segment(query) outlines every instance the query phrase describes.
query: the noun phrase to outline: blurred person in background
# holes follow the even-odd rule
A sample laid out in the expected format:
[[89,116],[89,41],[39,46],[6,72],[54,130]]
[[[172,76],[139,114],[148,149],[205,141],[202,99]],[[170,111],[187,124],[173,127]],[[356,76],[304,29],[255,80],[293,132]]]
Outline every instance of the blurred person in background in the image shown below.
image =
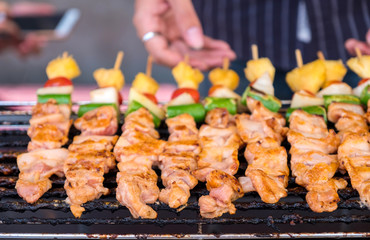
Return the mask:
[[14,48],[20,56],[24,56],[39,53],[41,49],[45,46],[48,40],[47,36],[40,35],[33,33],[28,33],[22,36],[22,33],[18,26],[11,19],[18,16],[43,16],[52,15],[56,10],[52,5],[45,3],[23,2],[17,3],[13,5],[10,5],[5,2],[0,1],[0,52],[6,49]]
[[[277,70],[276,78],[280,78],[278,82],[285,86],[284,74],[296,66],[294,50],[300,48],[305,63],[317,58],[316,53],[320,49],[328,59],[341,59],[346,61],[350,55],[356,54],[354,50],[357,46],[363,54],[370,54],[370,2],[366,0],[333,0],[327,1],[313,0],[198,0],[193,2],[189,0],[136,0],[133,22],[139,37],[143,41],[148,53],[152,55],[156,62],[167,66],[172,67],[182,60],[185,54],[189,54],[191,65],[202,70],[208,70],[222,65],[224,56],[232,60],[238,59],[230,66],[238,72],[240,76],[244,76],[243,69],[247,60],[251,59],[250,45],[258,44],[260,56],[270,58]],[[246,82],[242,83],[236,91],[241,92],[246,87]],[[287,86],[281,91],[289,91]],[[286,92],[283,97],[291,93]]]

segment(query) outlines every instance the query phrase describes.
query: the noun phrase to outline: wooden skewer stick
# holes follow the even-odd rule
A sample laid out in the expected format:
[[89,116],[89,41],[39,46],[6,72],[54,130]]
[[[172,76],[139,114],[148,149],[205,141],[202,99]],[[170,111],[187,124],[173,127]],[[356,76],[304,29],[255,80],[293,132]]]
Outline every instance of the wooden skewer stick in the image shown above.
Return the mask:
[[124,56],[124,52],[123,51],[119,51],[117,55],[116,60],[114,65],[114,69],[118,70],[120,67]]
[[317,55],[320,60],[324,60],[325,62],[325,58],[324,55],[322,51],[318,51],[317,54]]
[[256,44],[252,44],[251,48],[252,50],[252,56],[253,60],[257,60],[259,56],[258,55],[258,48]]
[[149,77],[151,77],[152,69],[152,57],[153,56],[149,55],[147,61],[146,71],[146,75]]
[[362,56],[362,54],[358,47],[356,47],[355,50],[357,58],[360,59]]
[[225,57],[223,60],[223,70],[228,70],[229,69],[230,61],[229,59]]
[[63,58],[67,58],[68,56],[68,52],[66,51],[64,51],[62,55]]
[[298,68],[301,68],[303,66],[303,62],[301,52],[299,49],[296,49],[295,52],[297,64]]
[[184,57],[184,61],[187,65],[189,62],[189,55],[187,54],[186,53]]

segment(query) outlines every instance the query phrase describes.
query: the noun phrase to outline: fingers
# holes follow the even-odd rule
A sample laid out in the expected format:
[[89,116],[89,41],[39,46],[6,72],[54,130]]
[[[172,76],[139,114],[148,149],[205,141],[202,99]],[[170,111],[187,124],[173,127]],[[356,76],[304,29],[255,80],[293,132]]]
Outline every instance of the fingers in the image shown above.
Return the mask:
[[22,56],[24,56],[32,54],[39,53],[43,47],[45,47],[47,43],[47,37],[43,36],[35,35],[37,34],[30,33],[25,37],[24,41],[20,43],[17,47],[18,53]]
[[369,46],[370,44],[370,29],[369,29],[366,35],[366,41]]
[[181,40],[178,40],[171,44],[170,48],[184,56],[187,54],[189,55],[189,64],[192,66],[201,70],[208,70],[215,67],[222,67],[224,58],[226,57],[232,60],[235,55],[233,51],[228,47],[226,49],[222,48],[213,48],[205,47],[200,50],[194,50],[188,47],[186,43]]
[[160,64],[165,65],[169,67],[173,67],[183,59],[183,56],[177,51],[173,48],[169,48],[169,46],[166,38],[162,36],[157,36],[145,42],[145,46],[148,52],[153,58],[154,61]]
[[137,31],[137,35],[141,40],[144,34],[151,31],[156,32],[161,32],[162,16],[160,16],[167,11],[169,7],[166,1],[162,0],[153,0],[149,1],[145,0],[136,0],[135,5],[135,11],[133,19],[133,23]]
[[353,56],[357,55],[356,54],[355,49],[358,48],[361,52],[362,54],[366,55],[370,55],[370,47],[367,43],[351,38],[352,39],[348,39],[345,43],[345,47],[349,53]]
[[56,12],[56,7],[51,4],[47,3],[43,3],[25,2],[21,2],[13,5],[10,10],[10,15],[11,17],[22,16],[47,16],[51,15]]
[[192,3],[190,0],[169,0],[170,5],[173,11],[174,16],[178,27],[185,42],[192,48],[197,49],[201,49],[204,45],[204,36],[202,28],[199,20]]

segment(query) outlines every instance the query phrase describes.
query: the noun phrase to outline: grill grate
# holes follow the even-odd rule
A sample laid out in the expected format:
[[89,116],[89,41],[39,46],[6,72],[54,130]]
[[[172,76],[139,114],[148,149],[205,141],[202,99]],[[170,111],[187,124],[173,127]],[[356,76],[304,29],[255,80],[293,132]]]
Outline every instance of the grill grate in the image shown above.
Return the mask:
[[[28,204],[19,197],[14,187],[17,180],[18,170],[16,164],[16,158],[20,153],[25,152],[29,139],[26,133],[29,117],[29,112],[19,111],[2,111],[0,115],[0,212],[0,238],[31,239],[45,239],[49,238],[72,239],[106,238],[106,239],[147,238],[165,239],[183,237],[196,239],[200,238],[209,239],[222,238],[229,239],[252,238],[284,238],[299,237],[306,238],[319,237],[336,238],[340,237],[355,238],[369,236],[370,210],[360,204],[357,192],[350,186],[338,192],[341,198],[338,208],[335,212],[318,214],[311,211],[304,199],[306,193],[305,189],[295,184],[293,177],[289,178],[288,196],[275,204],[262,203],[257,193],[249,193],[234,203],[238,212],[234,215],[226,214],[216,219],[204,219],[199,216],[198,198],[208,193],[204,183],[199,183],[197,187],[191,191],[191,197],[184,211],[178,212],[164,204],[157,203],[151,205],[158,213],[158,219],[133,219],[127,209],[119,204],[115,197],[116,184],[115,180],[117,169],[113,170],[105,176],[104,185],[110,189],[110,194],[95,201],[84,204],[86,210],[81,219],[75,219],[70,212],[69,207],[64,201],[66,194],[63,188],[64,178],[52,177],[53,188],[34,204]],[[247,166],[241,149],[239,158],[241,163],[240,169],[236,176],[242,176]],[[163,124],[159,131],[164,140],[169,136],[166,128]],[[71,129],[70,139],[78,133],[76,129]],[[349,175],[337,175],[349,181]]]

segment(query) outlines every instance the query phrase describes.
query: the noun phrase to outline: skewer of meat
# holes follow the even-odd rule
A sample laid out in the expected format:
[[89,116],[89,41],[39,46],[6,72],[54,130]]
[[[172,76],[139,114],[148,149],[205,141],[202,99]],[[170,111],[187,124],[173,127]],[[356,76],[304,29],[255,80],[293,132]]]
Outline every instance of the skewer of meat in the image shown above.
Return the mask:
[[165,141],[158,139],[160,134],[154,129],[153,117],[148,110],[144,108],[140,108],[126,116],[125,123],[122,127],[123,132],[114,149],[114,153],[119,164],[118,165],[119,172],[117,175],[117,180],[118,186],[116,192],[117,199],[120,203],[128,208],[134,218],[142,217],[143,218],[156,218],[157,214],[148,204],[153,203],[159,198],[159,189],[157,185],[157,176],[155,172],[152,168],[152,164],[159,165],[159,155],[163,152],[165,145]]
[[[291,165],[292,175],[296,177],[295,182],[307,189],[306,201],[311,209],[315,212],[331,212],[337,209],[337,204],[340,200],[337,191],[346,187],[347,183],[343,178],[333,178],[339,167],[339,162],[337,156],[332,153],[336,153],[339,143],[339,138],[332,129],[328,130],[326,123],[326,110],[319,105],[327,105],[331,94],[341,94],[340,91],[344,92],[349,90],[352,91],[347,84],[340,82],[346,71],[341,61],[332,61],[325,60],[321,52],[318,53],[320,59],[302,66],[302,61],[300,51],[296,49],[298,68],[291,72],[290,77],[287,81],[290,81],[290,87],[295,85],[302,91],[298,91],[293,95],[291,108],[287,110],[289,118],[290,128],[288,135],[288,140],[291,145],[290,153],[291,155]],[[316,93],[323,84],[327,86],[315,95],[312,93]],[[314,84],[308,85],[309,80]],[[294,75],[298,78],[294,81]],[[339,69],[341,72],[334,72]]]
[[280,114],[272,112],[261,104],[261,102],[256,100],[251,97],[247,97],[247,106],[251,111],[252,115],[244,114],[236,115],[236,122],[239,133],[242,139],[247,145],[244,155],[248,163],[247,169],[245,173],[245,177],[240,177],[239,180],[245,192],[257,191],[263,201],[267,203],[276,203],[283,197],[287,197],[287,190],[289,171],[287,164],[287,154],[285,148],[279,145],[285,137],[287,132],[285,125],[285,120]]
[[[340,162],[340,167],[342,172],[347,171],[350,177],[352,186],[359,192],[360,198],[362,203],[369,207],[370,195],[370,180],[369,176],[370,166],[369,168],[370,154],[369,129],[366,121],[369,115],[365,113],[360,103],[369,105],[369,81],[368,68],[365,66],[370,56],[362,56],[360,51],[356,48],[357,57],[352,58],[347,61],[348,66],[361,77],[364,78],[353,91],[354,96],[351,92],[346,95],[337,96],[331,103],[328,108],[328,119],[335,124],[341,143],[338,149],[338,158]],[[335,95],[329,97],[335,98]]]
[[175,117],[167,119],[166,122],[170,135],[168,141],[165,146],[164,151],[159,157],[162,181],[165,188],[160,191],[159,200],[167,204],[172,208],[178,208],[186,204],[190,196],[190,190],[197,186],[198,180],[190,173],[197,168],[197,158],[200,152],[200,149],[198,139],[198,131],[194,118],[190,115],[185,113]]
[[[65,52],[62,57],[52,60],[48,65],[46,69],[49,80],[45,83],[44,88],[37,89],[37,103],[32,109],[32,116],[30,120],[30,127],[27,132],[31,140],[28,145],[28,151],[32,152],[22,154],[17,157],[17,164],[20,172],[16,187],[18,194],[29,203],[34,203],[47,191],[51,188],[51,182],[49,178],[54,174],[60,177],[64,176],[63,168],[64,162],[68,154],[68,149],[59,148],[68,141],[68,135],[72,120],[70,120],[71,110],[71,94],[73,90],[71,79],[79,75],[79,68],[73,58]],[[64,71],[67,64],[70,71]]]
[[66,201],[70,206],[72,212],[75,217],[79,218],[85,209],[81,205],[87,201],[91,201],[109,193],[109,190],[103,186],[104,174],[108,173],[110,169],[114,168],[116,164],[112,150],[119,136],[112,136],[117,130],[117,122],[116,109],[112,106],[102,106],[86,113],[75,121],[75,127],[81,131],[81,135],[75,137],[68,149],[69,153],[64,165],[64,171],[66,178],[64,186],[68,196]]
[[241,142],[240,138],[237,133],[233,116],[224,108],[215,108],[207,113],[205,123],[199,130],[199,139],[201,150],[198,161],[198,169],[192,172],[195,177],[200,181],[207,181],[207,188],[210,192],[208,196],[203,196],[199,198],[200,213],[202,217],[213,218],[220,216],[227,212],[234,214],[236,210],[232,202],[243,196],[242,186],[233,175],[237,172],[239,165],[238,156],[238,152]]
[[308,191],[306,199],[311,209],[315,212],[330,212],[337,209],[337,204],[340,200],[336,190],[346,188],[347,183],[344,179],[332,178],[339,168],[339,162],[336,155],[332,155],[336,150],[339,142],[334,131],[327,129],[324,119],[320,116],[310,114],[302,110],[296,110],[291,115],[289,119],[290,125],[290,129],[288,135],[288,140],[292,146],[290,151],[291,157],[291,165],[292,175],[296,177],[296,183],[305,187]]
[[44,84],[44,88],[37,89],[37,104],[32,109],[32,117],[30,120],[30,127],[27,133],[31,140],[28,145],[28,152],[37,149],[50,149],[59,148],[68,141],[68,135],[72,120],[70,120],[71,110],[71,94],[73,90],[73,85],[71,79],[77,77],[80,73],[78,66],[74,59],[65,52],[62,57],[51,60],[46,69],[49,80]]
[[[104,175],[116,166],[115,158],[112,151],[115,144],[119,136],[114,136],[118,128],[119,110],[119,90],[123,85],[124,81],[122,72],[119,68],[123,58],[123,52],[118,52],[114,69],[99,69],[94,72],[94,76],[100,87],[102,87],[90,92],[91,99],[91,103],[80,106],[78,113],[79,117],[74,124],[76,128],[81,131],[81,135],[74,137],[72,144],[69,147],[69,153],[64,165],[64,171],[66,178],[64,187],[68,196],[66,200],[74,216],[79,218],[85,210],[82,205],[88,201],[91,201],[109,193],[109,189],[103,186]],[[106,77],[110,77],[107,81]]]

